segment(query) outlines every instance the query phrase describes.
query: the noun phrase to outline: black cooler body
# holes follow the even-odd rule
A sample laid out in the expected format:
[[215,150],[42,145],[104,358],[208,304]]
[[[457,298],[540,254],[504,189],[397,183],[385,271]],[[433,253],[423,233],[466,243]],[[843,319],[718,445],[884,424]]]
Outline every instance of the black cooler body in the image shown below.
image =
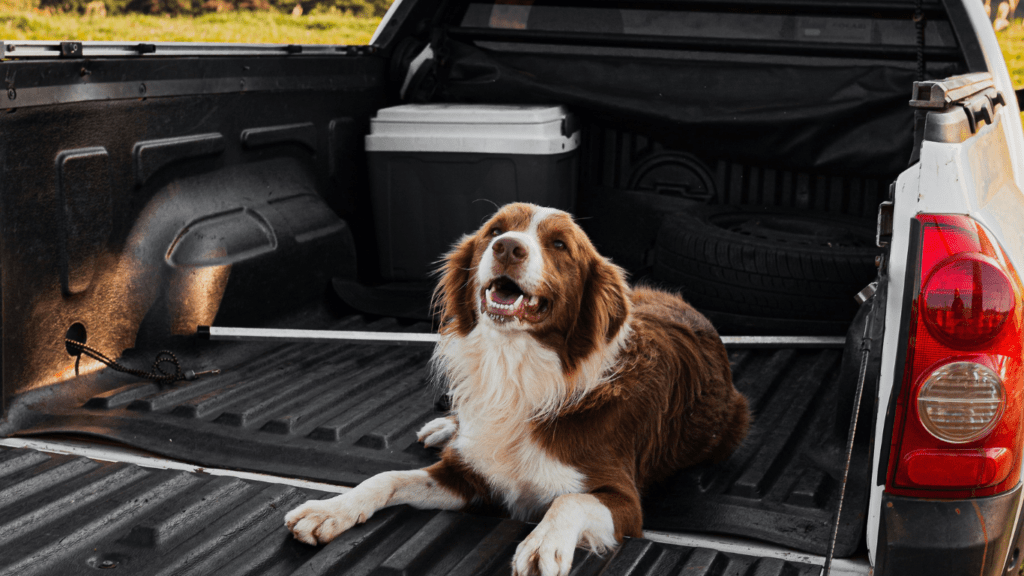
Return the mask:
[[418,280],[427,277],[443,256],[462,235],[476,230],[498,207],[511,202],[525,202],[572,211],[575,206],[577,175],[576,151],[581,137],[572,116],[562,106],[527,106],[430,104],[399,106],[380,110],[366,139],[372,187],[372,201],[380,258],[380,273],[386,281]]

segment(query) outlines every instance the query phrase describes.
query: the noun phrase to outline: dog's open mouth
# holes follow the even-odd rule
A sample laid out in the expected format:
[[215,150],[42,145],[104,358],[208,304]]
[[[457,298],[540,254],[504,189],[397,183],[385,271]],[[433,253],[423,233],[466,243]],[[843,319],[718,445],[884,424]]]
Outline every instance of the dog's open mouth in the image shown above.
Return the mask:
[[482,294],[482,302],[485,313],[493,320],[499,323],[511,322],[517,319],[522,321],[535,322],[540,321],[549,309],[548,299],[527,293],[510,278],[502,276],[492,281]]

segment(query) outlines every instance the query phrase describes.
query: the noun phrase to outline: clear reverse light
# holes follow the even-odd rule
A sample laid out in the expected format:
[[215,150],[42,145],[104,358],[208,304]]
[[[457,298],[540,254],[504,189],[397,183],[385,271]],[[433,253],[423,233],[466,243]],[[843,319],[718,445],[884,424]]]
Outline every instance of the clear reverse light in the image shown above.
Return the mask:
[[1000,378],[993,370],[981,364],[969,362],[954,362],[936,369],[928,378],[919,391],[917,400],[920,419],[926,430],[938,439],[948,443],[961,444],[971,442],[982,438],[994,429],[1005,407],[1005,392]]

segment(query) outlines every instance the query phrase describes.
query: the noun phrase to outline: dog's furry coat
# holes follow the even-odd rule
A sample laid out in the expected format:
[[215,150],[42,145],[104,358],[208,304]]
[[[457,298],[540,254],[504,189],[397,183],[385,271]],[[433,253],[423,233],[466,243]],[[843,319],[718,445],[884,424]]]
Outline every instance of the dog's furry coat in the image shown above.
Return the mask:
[[517,574],[566,574],[577,544],[602,552],[629,536],[642,536],[641,494],[646,487],[689,465],[727,457],[745,436],[750,418],[745,398],[733,388],[727,353],[711,323],[678,296],[648,288],[630,289],[621,270],[599,254],[567,213],[526,204],[504,206],[477,234],[465,237],[447,257],[437,295],[443,323],[433,362],[448,385],[454,414],[427,424],[419,435],[429,445],[444,445],[440,462],[421,471],[385,473],[370,479],[348,493],[330,500],[308,502],[285,517],[296,538],[309,543],[326,542],[383,506],[406,503],[425,508],[460,509],[472,504],[504,506],[514,517],[541,521],[519,548],[512,567]]

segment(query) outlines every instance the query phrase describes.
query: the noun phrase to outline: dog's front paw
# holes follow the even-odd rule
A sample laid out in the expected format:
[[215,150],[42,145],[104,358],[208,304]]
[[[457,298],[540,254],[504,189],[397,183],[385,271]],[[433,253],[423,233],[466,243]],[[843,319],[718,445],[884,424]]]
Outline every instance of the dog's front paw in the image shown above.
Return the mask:
[[572,530],[560,529],[556,526],[541,522],[518,547],[513,559],[512,567],[514,576],[565,576],[569,574],[579,534]]
[[292,533],[295,538],[307,544],[313,545],[327,543],[356,524],[365,522],[369,514],[360,512],[347,503],[343,495],[327,500],[310,500],[289,512],[285,517],[285,525]]
[[429,422],[422,427],[417,434],[418,441],[424,443],[425,447],[436,447],[443,448],[454,435],[457,430],[457,425],[452,417],[444,417],[435,419]]

